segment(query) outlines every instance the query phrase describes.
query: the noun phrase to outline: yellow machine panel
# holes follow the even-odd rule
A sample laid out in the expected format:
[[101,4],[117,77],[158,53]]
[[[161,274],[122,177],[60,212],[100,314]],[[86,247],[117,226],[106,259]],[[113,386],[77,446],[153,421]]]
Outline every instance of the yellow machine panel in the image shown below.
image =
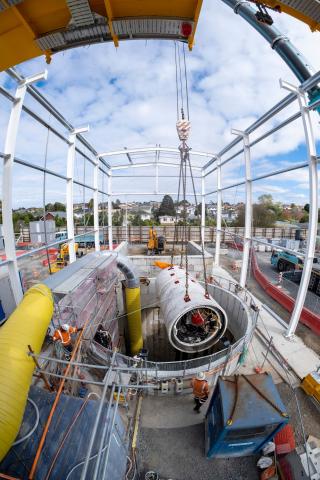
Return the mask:
[[185,41],[192,49],[196,27],[202,4],[202,0],[88,0],[80,0],[76,3],[66,0],[16,0],[10,3],[6,0],[0,0],[0,71],[32,58],[42,55],[50,62],[52,54],[69,48],[86,45],[103,41],[113,41],[116,47],[121,40],[147,38],[157,38],[172,39]]
[[309,26],[312,31],[320,30],[320,3],[316,0],[281,0],[283,1],[275,0],[262,0],[258,3],[260,3],[290,15],[305,23]]
[[311,396],[313,396],[316,400],[320,402],[320,373],[318,372],[313,372],[309,374],[303,379],[301,386],[305,392],[306,393]]

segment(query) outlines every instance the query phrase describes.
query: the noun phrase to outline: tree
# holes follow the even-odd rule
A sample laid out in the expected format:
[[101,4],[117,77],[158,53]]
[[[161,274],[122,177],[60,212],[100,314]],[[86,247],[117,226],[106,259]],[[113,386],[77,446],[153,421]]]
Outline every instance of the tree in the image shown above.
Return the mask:
[[268,204],[273,204],[273,198],[271,194],[264,194],[258,197],[258,202],[261,204],[265,204],[270,205]]
[[171,196],[169,195],[165,195],[162,200],[161,204],[156,214],[157,220],[159,216],[166,216],[164,215],[170,216],[174,216],[177,214],[176,213],[173,200]]
[[123,222],[123,214],[121,210],[120,209],[113,213],[112,222],[114,226],[122,226]]
[[309,215],[310,214],[307,213],[303,214],[299,221],[301,223],[308,223],[309,221]]
[[[253,225],[256,227],[265,227],[263,228],[273,227],[276,220],[276,214],[269,205],[263,203],[253,204]],[[233,222],[233,226],[243,227],[245,223],[245,207],[241,207],[238,212],[237,219]]]
[[50,212],[54,210],[54,205],[51,203],[49,203],[45,205],[45,209],[48,213],[48,211]]
[[310,207],[309,203],[307,203],[306,205],[305,203],[303,210],[309,213]]
[[139,214],[135,214],[131,219],[131,224],[134,226],[143,226],[144,224],[143,220],[142,220],[140,215]]
[[53,211],[66,211],[66,207],[63,203],[59,202],[55,202],[53,205]]

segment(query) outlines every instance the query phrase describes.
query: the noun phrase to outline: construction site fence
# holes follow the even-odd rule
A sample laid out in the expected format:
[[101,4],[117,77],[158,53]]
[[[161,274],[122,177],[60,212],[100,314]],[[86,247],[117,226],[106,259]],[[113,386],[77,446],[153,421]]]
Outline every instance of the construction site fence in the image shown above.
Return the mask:
[[[135,226],[130,225],[126,226],[113,226],[113,240],[117,243],[124,241],[131,243],[147,243],[149,236],[149,226]],[[290,227],[273,227],[267,228],[253,227],[252,236],[258,238],[282,238],[295,239],[297,229]],[[158,235],[164,236],[168,242],[172,242],[174,238],[175,225],[164,225],[156,227]],[[228,227],[228,231],[221,231],[221,241],[224,242],[230,240],[230,235],[234,236],[238,235],[244,237],[244,227]],[[188,241],[200,242],[201,238],[200,226],[187,226]],[[206,226],[204,230],[205,243],[211,243],[216,241],[216,226]],[[90,227],[79,226],[75,225],[75,235],[80,235],[90,231]],[[21,239],[25,242],[30,242],[30,235],[29,228],[24,227]],[[100,231],[103,235],[104,243],[108,242],[108,226],[100,226]],[[301,238],[307,238],[307,229],[299,229]]]

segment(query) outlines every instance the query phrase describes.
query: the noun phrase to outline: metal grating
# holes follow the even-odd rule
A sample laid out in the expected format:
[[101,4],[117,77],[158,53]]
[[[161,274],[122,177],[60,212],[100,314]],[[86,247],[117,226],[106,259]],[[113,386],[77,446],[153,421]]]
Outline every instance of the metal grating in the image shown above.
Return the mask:
[[63,47],[67,47],[73,44],[77,44],[86,41],[96,41],[101,39],[105,40],[109,33],[109,27],[104,21],[99,24],[94,25],[90,26],[86,26],[81,28],[70,28],[64,31],[61,31],[46,35],[39,38],[36,41],[38,45],[42,50],[53,49],[60,49]]
[[104,22],[103,24],[84,27],[80,29],[70,29],[65,31],[64,36],[65,40],[67,44],[84,40],[89,39],[95,40],[105,36],[109,34],[109,29],[108,25]]
[[313,19],[315,22],[320,23],[320,4],[319,0],[282,0],[282,3],[309,17]]
[[24,0],[6,0],[6,2],[5,2],[2,0],[0,0],[0,11],[2,11],[13,6],[17,5],[23,1]]
[[[96,19],[95,24],[78,27],[72,25],[67,29],[45,35],[36,40],[39,47],[43,50],[58,50],[85,43],[91,43],[99,41],[111,41],[110,29],[107,23],[104,19]],[[119,38],[144,38],[149,36],[156,38],[166,38],[170,37],[180,39],[182,38],[181,31],[182,20],[162,19],[124,19],[122,20],[113,21],[113,25],[115,33]],[[193,22],[188,22],[193,25]]]
[[[120,36],[124,35],[125,36],[154,35],[161,36],[181,36],[181,26],[183,22],[182,20],[163,19],[125,19],[121,20],[115,20],[112,22],[116,35]],[[187,22],[190,23],[193,25],[193,22]]]
[[38,45],[42,50],[46,50],[63,46],[67,45],[66,44],[63,34],[60,32],[55,32],[36,39],[36,42]]
[[75,25],[80,27],[86,25],[90,25],[94,23],[94,17],[89,5],[88,0],[65,0],[72,16],[72,19]]

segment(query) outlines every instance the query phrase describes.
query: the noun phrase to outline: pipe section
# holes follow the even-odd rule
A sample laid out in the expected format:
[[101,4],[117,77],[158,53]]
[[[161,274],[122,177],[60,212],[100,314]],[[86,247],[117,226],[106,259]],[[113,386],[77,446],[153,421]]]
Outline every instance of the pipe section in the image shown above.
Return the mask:
[[125,295],[127,315],[130,350],[130,351],[133,356],[139,353],[143,347],[142,319],[141,316],[141,303],[140,280],[139,276],[131,260],[124,256],[116,253],[103,252],[102,255],[111,255],[116,257],[117,267],[122,272],[126,279],[125,284]]
[[156,286],[160,300],[160,308],[167,330],[170,343],[177,349],[183,352],[191,353],[204,351],[211,347],[218,342],[225,332],[227,327],[227,317],[226,313],[218,303],[211,297],[206,298],[204,288],[193,278],[189,274],[188,279],[188,290],[190,301],[185,301],[186,281],[186,271],[178,266],[163,269],[157,277]]
[[309,79],[314,74],[314,70],[298,49],[294,47],[294,46],[287,37],[281,34],[281,33],[276,27],[265,24],[258,21],[255,15],[256,11],[247,1],[231,0],[221,0],[227,5],[233,9],[236,14],[238,14],[243,18],[257,31],[261,34],[270,45],[279,55],[292,71],[301,83]]
[[50,289],[43,284],[37,284],[28,290],[20,303],[5,323],[0,329],[0,430],[0,461],[5,457],[18,434],[26,405],[30,383],[35,366],[33,359],[28,356],[28,345],[30,345],[36,354],[39,354],[53,313],[53,299]]
[[141,318],[141,305],[140,286],[135,288],[125,288],[125,293],[127,313],[128,327],[129,335],[130,351],[133,356],[139,353],[143,347],[142,321]]

